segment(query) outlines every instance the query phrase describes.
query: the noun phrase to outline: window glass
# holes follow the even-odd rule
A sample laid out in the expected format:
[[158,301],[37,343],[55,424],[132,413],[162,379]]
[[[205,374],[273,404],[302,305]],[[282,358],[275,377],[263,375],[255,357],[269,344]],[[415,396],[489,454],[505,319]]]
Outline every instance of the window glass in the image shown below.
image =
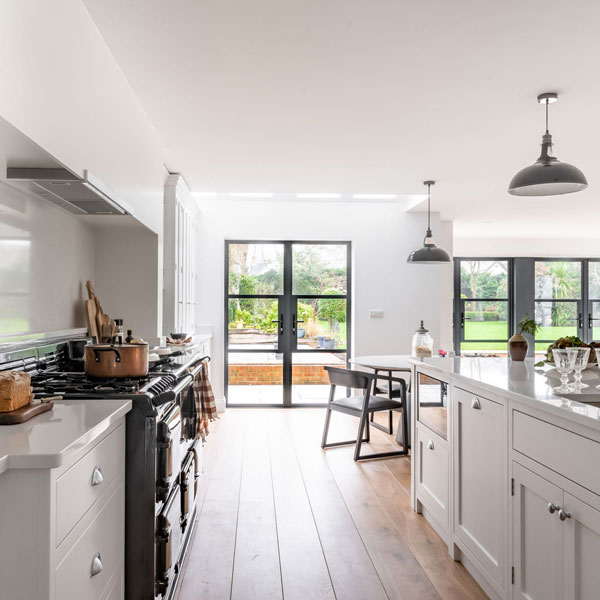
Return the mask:
[[329,295],[345,295],[347,291],[347,246],[334,244],[294,244],[292,248],[293,263],[292,274],[292,294]]
[[508,340],[508,301],[468,301],[464,303],[464,316],[465,320],[464,331],[464,340]]
[[577,299],[581,298],[581,262],[571,261],[535,261],[535,299]]
[[491,261],[469,260],[460,260],[460,274],[461,298],[478,298],[482,299],[495,298],[508,298],[508,261]]
[[229,244],[229,294],[265,295],[270,294],[283,294],[283,244],[261,244]]
[[589,283],[588,287],[589,289],[589,298],[594,299],[600,299],[600,261],[589,261]]

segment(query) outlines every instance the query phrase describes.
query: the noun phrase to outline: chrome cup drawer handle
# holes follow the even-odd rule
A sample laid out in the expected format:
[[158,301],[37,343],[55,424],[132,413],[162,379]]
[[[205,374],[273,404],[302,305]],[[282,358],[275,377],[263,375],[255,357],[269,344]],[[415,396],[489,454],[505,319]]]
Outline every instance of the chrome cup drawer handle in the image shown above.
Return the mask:
[[427,448],[430,450],[434,450],[434,444],[432,440],[429,440],[427,444]]
[[471,406],[472,408],[477,410],[481,409],[481,405],[479,399],[476,397],[475,396],[472,400]]
[[96,486],[102,484],[104,480],[103,474],[100,466],[98,465],[94,467],[91,480],[91,486]]
[[100,553],[98,551],[93,557],[91,565],[91,577],[93,577],[97,575],[102,572],[103,568],[101,557]]

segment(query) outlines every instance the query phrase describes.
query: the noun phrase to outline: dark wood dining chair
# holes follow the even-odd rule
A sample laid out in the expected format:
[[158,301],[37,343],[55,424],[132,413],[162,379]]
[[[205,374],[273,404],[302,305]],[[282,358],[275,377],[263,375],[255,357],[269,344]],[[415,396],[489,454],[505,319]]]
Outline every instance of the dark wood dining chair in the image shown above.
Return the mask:
[[[354,461],[401,456],[408,455],[408,444],[404,445],[402,450],[361,455],[361,444],[370,442],[369,416],[376,412],[395,410],[402,410],[403,416],[402,425],[405,434],[403,439],[407,439],[406,433],[408,425],[406,415],[403,407],[406,400],[406,382],[401,382],[402,398],[398,400],[371,395],[375,375],[365,372],[326,366],[325,369],[328,373],[330,384],[330,391],[321,445],[322,449],[339,446],[355,444]],[[335,411],[360,418],[356,440],[328,443],[327,440],[332,412]],[[358,390],[362,394],[334,399],[337,386]]]
[[[374,373],[373,394],[390,399],[399,399],[406,408],[406,423],[402,415],[402,423],[405,427],[399,427],[396,438],[399,444],[404,445],[405,436],[408,443],[408,447],[410,447],[410,431],[409,427],[410,421],[411,397],[410,382],[410,377],[408,382],[401,376],[394,376],[392,371],[387,371],[384,369],[374,369]],[[374,422],[374,413],[371,414],[370,419],[371,425],[393,436],[393,411],[390,409],[388,419],[388,427]]]

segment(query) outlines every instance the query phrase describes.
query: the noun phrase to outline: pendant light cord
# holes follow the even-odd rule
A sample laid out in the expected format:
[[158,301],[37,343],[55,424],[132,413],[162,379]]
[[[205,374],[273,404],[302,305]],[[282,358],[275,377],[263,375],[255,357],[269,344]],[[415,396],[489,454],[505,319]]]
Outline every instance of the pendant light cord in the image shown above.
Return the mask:
[[428,231],[430,231],[430,209],[431,191],[431,184],[428,184]]
[[545,107],[546,128],[546,133],[549,133],[549,100],[550,99],[546,98]]

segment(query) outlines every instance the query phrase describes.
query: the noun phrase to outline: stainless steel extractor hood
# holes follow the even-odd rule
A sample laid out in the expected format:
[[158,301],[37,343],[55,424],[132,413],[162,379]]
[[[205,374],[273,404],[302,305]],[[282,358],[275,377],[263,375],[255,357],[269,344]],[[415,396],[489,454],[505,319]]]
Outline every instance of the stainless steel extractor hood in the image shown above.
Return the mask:
[[115,195],[108,190],[86,170],[82,178],[63,168],[33,168],[7,167],[7,181],[19,182],[19,187],[37,195],[75,215],[120,215],[131,214],[131,210],[124,202],[115,200]]

